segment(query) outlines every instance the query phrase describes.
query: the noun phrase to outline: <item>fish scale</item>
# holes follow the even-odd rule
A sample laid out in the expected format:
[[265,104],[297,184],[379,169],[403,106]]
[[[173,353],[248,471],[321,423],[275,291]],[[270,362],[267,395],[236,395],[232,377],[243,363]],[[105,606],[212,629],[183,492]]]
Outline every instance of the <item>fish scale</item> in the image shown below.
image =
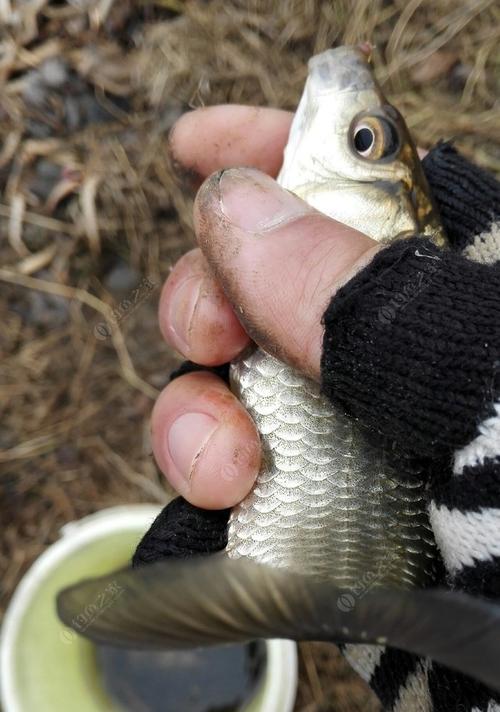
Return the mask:
[[[263,462],[253,490],[230,514],[227,551],[230,558],[247,557],[258,562],[332,579],[341,588],[357,587],[371,573],[372,585],[410,587],[427,585],[432,579],[436,549],[426,510],[425,475],[400,456],[396,465],[391,455],[392,444],[373,437],[322,397],[318,384],[257,347],[252,352],[233,362],[230,371],[231,386],[257,425],[263,448]],[[316,56],[310,61],[308,79],[293,122],[278,182],[323,212],[383,242],[421,232],[442,246],[445,242],[416,152],[401,116],[387,102],[375,80],[363,51],[343,46]],[[399,134],[398,154],[371,162],[354,154],[352,128],[357,123],[390,142],[391,132]]]
[[331,406],[321,394],[318,385],[263,351],[256,349],[231,367],[231,380],[233,389],[255,422],[263,441],[263,465],[252,492],[231,514],[227,551],[230,557],[244,556],[274,566],[291,568],[311,575],[331,577],[340,587],[349,588],[359,584],[369,572],[377,575],[377,583],[414,586],[430,574],[435,553],[433,540],[425,509],[425,478],[409,480],[390,467],[385,458],[381,461],[381,448],[367,439],[357,424]]

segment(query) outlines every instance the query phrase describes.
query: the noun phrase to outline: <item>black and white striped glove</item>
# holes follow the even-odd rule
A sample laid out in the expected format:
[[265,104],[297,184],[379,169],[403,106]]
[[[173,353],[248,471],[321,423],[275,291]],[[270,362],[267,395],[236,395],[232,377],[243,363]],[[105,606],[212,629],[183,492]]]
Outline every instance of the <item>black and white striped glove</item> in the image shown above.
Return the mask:
[[[323,390],[329,398],[370,428],[396,440],[401,448],[429,459],[429,516],[445,568],[447,586],[476,595],[500,599],[500,185],[492,176],[463,159],[449,144],[441,144],[428,154],[423,164],[453,250],[444,253],[420,237],[396,243],[379,253],[374,260],[334,297],[325,315],[325,335],[322,366]],[[432,662],[394,650],[350,645],[345,655],[379,695],[385,709],[401,712],[412,709],[428,712],[493,712],[500,709],[500,699],[481,685]]]
[[[500,187],[493,177],[468,162],[446,143],[431,150],[423,163],[453,250],[443,253],[422,237],[399,241],[385,249],[334,297],[324,317],[325,333],[322,367],[322,384],[325,394],[365,425],[397,441],[401,448],[427,458],[429,469],[429,509],[432,526],[445,564],[447,584],[474,594],[500,598]],[[350,646],[345,652],[357,670],[368,680],[387,710],[433,712],[494,712],[500,709],[500,699],[477,683],[426,660],[380,646]],[[228,510],[214,513],[201,510],[178,498],[163,511],[139,546],[133,561],[137,566],[160,558],[213,552],[225,547]],[[186,365],[179,374],[195,367]]]

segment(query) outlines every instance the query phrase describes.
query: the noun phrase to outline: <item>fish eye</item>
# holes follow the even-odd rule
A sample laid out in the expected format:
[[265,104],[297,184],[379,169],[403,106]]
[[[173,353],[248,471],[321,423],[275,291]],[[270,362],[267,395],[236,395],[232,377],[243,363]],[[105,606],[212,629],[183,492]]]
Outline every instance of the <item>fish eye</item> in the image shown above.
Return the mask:
[[361,125],[355,130],[354,137],[354,145],[357,152],[364,156],[367,155],[372,147],[375,140],[375,136],[372,130],[367,126]]
[[387,118],[373,115],[369,116],[366,115],[355,121],[352,128],[351,137],[352,146],[355,152],[362,157],[372,160],[377,160],[390,158],[396,156],[399,151],[401,144],[396,126]]

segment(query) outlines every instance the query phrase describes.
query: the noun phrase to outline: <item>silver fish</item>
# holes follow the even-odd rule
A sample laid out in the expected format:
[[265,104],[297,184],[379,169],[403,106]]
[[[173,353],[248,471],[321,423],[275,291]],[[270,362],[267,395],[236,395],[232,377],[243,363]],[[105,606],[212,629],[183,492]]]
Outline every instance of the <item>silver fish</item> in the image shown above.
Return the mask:
[[[331,578],[340,587],[353,587],[371,571],[376,585],[423,585],[431,580],[435,546],[426,511],[424,474],[408,473],[390,465],[387,452],[391,444],[376,440],[322,397],[317,384],[258,348],[231,366],[231,384],[253,418],[261,435],[265,458],[254,489],[231,514],[227,551],[230,557],[249,557],[260,562]],[[366,53],[357,48],[341,47],[312,58],[303,95],[294,118],[278,182],[327,215],[353,227],[381,242],[424,233],[443,246],[445,240],[418,157],[402,116],[386,100],[371,71]]]
[[[449,591],[423,588],[431,582],[435,547],[426,513],[424,477],[392,465],[391,444],[375,438],[323,400],[315,383],[258,349],[232,365],[231,384],[257,423],[264,450],[263,466],[251,494],[231,513],[227,550],[216,555],[179,561],[168,560],[78,583],[58,594],[57,607],[62,621],[92,640],[136,647],[183,648],[272,637],[357,643],[385,644],[434,659],[500,690],[500,608],[492,603]],[[421,232],[442,246],[446,245],[416,152],[401,116],[385,99],[372,74],[365,50],[341,47],[311,59],[307,83],[294,120],[279,182],[324,212],[383,242]],[[81,614],[111,589],[114,599],[81,627]]]

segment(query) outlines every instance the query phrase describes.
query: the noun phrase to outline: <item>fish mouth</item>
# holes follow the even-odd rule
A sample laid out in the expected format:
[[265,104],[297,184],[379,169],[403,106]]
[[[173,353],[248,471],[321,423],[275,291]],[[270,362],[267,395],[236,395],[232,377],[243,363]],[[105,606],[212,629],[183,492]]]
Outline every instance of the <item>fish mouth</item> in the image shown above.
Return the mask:
[[374,88],[374,81],[371,68],[369,55],[364,47],[355,47],[340,47],[328,50],[311,58],[308,63],[309,79],[315,92],[321,93],[332,92],[357,92]]

